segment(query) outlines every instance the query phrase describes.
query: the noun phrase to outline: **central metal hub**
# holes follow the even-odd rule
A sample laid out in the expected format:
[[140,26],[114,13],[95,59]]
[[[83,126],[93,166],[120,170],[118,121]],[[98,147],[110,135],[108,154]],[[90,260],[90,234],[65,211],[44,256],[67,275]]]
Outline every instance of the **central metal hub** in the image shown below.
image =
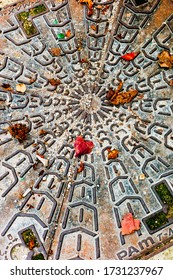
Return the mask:
[[92,114],[94,112],[98,112],[96,111],[100,110],[101,102],[99,97],[95,96],[92,94],[86,94],[81,98],[80,105],[81,109],[82,109],[87,112]]

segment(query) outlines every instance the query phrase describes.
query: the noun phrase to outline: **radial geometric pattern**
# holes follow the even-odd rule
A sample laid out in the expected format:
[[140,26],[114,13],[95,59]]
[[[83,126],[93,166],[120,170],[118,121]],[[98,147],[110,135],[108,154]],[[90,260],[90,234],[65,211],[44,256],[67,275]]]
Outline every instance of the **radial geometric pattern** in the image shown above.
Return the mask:
[[[146,1],[133,0],[107,1],[99,0],[94,2],[92,14],[86,3],[80,4],[76,0],[56,1],[40,1],[32,0],[22,2],[1,10],[0,19],[0,207],[1,211],[0,234],[0,259],[33,259],[39,257],[46,259],[134,259],[150,255],[156,248],[167,246],[173,234],[173,216],[171,212],[173,201],[173,105],[172,101],[173,91],[173,70],[159,67],[157,56],[164,50],[173,51],[173,2],[156,0]],[[136,88],[138,94],[130,103],[116,106],[109,103],[107,99],[107,93],[110,88],[116,89],[121,80],[123,84],[123,92]],[[121,235],[121,221],[124,215],[129,212],[142,223],[140,229],[129,235]],[[75,158],[74,141],[80,135],[94,143],[92,153]],[[9,133],[9,126],[23,123],[30,129],[26,139],[20,142]],[[140,52],[132,61],[125,61],[120,57],[129,52]],[[108,160],[108,148],[119,150],[118,158]],[[16,89],[17,84],[27,85],[23,92]],[[84,164],[84,170],[78,174],[78,170],[81,160]]]

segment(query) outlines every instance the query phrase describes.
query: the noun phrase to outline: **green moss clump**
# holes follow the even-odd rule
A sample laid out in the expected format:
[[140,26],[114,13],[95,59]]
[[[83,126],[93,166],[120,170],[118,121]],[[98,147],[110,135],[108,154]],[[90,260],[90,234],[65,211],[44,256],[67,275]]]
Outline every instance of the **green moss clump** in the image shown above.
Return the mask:
[[154,216],[147,219],[146,222],[146,223],[150,230],[155,230],[159,228],[167,223],[168,223],[167,215],[163,212],[160,212],[154,215]]
[[30,10],[30,14],[31,16],[35,16],[40,14],[46,11],[46,7],[42,4],[43,5],[39,5],[31,9]]
[[32,257],[32,260],[45,260],[45,259],[42,253],[40,253]]
[[23,240],[27,247],[31,250],[35,247],[38,247],[39,245],[36,237],[31,229],[29,229],[27,230],[23,232],[22,232],[21,236],[22,235]]
[[173,204],[173,197],[166,185],[163,183],[160,184],[155,187],[155,189],[156,191],[163,203],[169,205]]
[[168,207],[168,210],[166,216],[168,219],[171,218],[173,218],[173,205],[172,205]]
[[23,23],[23,27],[27,35],[33,35],[37,32],[32,22],[28,20],[25,20]]
[[21,13],[17,15],[18,20],[23,22],[28,19],[29,15],[29,12],[21,12]]

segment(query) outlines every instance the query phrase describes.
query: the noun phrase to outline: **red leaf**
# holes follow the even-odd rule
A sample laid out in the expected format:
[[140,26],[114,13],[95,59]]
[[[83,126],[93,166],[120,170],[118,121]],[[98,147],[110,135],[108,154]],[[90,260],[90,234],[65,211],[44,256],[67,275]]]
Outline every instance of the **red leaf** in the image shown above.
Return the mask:
[[75,151],[76,152],[75,155],[77,157],[81,155],[88,154],[91,152],[94,146],[93,142],[92,141],[88,141],[84,140],[82,136],[78,136],[75,141],[74,145]]
[[134,219],[132,213],[126,213],[128,214],[124,215],[123,220],[121,222],[122,231],[122,235],[127,235],[132,233],[136,230],[139,230],[140,228],[140,220]]
[[140,52],[133,52],[129,53],[125,53],[127,54],[121,56],[121,58],[127,61],[130,61],[134,59],[139,53]]

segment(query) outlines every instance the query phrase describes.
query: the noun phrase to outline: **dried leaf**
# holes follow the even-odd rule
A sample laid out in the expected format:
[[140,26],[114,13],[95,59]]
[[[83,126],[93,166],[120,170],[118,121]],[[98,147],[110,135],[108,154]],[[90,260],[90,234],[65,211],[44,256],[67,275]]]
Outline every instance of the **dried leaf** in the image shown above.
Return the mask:
[[49,50],[53,56],[60,56],[61,52],[61,49],[59,48],[52,48]]
[[164,50],[157,56],[158,60],[158,65],[159,63],[160,67],[165,68],[167,68],[171,69],[173,66],[173,55],[169,55],[171,54],[166,50]]
[[11,135],[15,138],[18,139],[18,140],[20,143],[24,141],[27,137],[28,131],[29,133],[29,128],[24,124],[18,123],[20,124],[17,124],[9,126],[8,130]]
[[119,151],[115,149],[111,150],[110,148],[107,149],[108,153],[108,160],[112,159],[116,159],[118,157]]
[[107,99],[110,100],[111,100],[115,93],[115,91],[111,88],[110,88],[106,95]]
[[77,173],[79,173],[83,171],[84,169],[84,164],[81,160],[78,170],[77,168]]
[[29,208],[27,209],[31,209],[35,207],[34,206],[30,204],[25,205]]
[[111,99],[111,104],[116,105],[123,104],[131,102],[132,99],[138,94],[137,90],[132,89],[126,92],[121,92],[116,95],[112,101]]
[[105,5],[107,6],[103,6],[102,11],[103,16],[109,8],[109,5]]
[[71,36],[71,31],[69,29],[65,34],[67,38],[70,38]]
[[49,83],[53,86],[57,86],[61,84],[61,81],[53,78],[51,79],[49,79]]
[[26,91],[26,85],[24,84],[17,84],[16,87],[16,91],[23,93]]
[[86,3],[88,7],[88,16],[91,16],[93,13],[93,1],[91,0],[79,0],[79,3]]
[[92,150],[94,146],[93,142],[92,141],[88,141],[84,140],[85,139],[81,136],[78,136],[75,141],[74,145],[75,151],[75,156],[77,157],[85,154],[89,154]]
[[41,129],[38,134],[40,135],[38,136],[43,136],[47,134],[48,132],[43,129]]
[[130,61],[134,59],[139,53],[140,52],[133,52],[129,53],[125,53],[127,54],[121,56],[121,58],[127,61]]
[[29,242],[28,246],[31,251],[35,246],[35,240],[32,240],[32,238]]
[[88,8],[88,16],[91,16],[93,13],[93,8]]
[[7,84],[3,83],[1,86],[2,88],[8,91],[13,91],[13,90],[10,85],[11,84]]
[[169,85],[172,86],[173,86],[173,80],[172,78],[169,82]]
[[109,89],[108,93],[107,94],[107,98],[110,102],[110,103],[114,105],[118,105],[127,103],[131,102],[132,99],[138,94],[137,90],[132,89],[126,92],[119,92],[122,88],[123,84],[121,80],[116,90],[114,91],[113,89]]
[[122,88],[123,87],[123,83],[124,82],[120,81],[116,90],[114,91],[113,89],[109,89],[108,93],[107,94],[107,99],[112,100],[112,97],[113,99],[114,95],[117,95]]
[[121,222],[122,231],[121,229],[122,235],[127,235],[133,233],[135,231],[140,229],[140,220],[134,219],[132,213],[128,213],[125,215],[124,216]]
[[97,29],[97,25],[96,27],[93,23],[90,27],[92,30],[96,31]]

